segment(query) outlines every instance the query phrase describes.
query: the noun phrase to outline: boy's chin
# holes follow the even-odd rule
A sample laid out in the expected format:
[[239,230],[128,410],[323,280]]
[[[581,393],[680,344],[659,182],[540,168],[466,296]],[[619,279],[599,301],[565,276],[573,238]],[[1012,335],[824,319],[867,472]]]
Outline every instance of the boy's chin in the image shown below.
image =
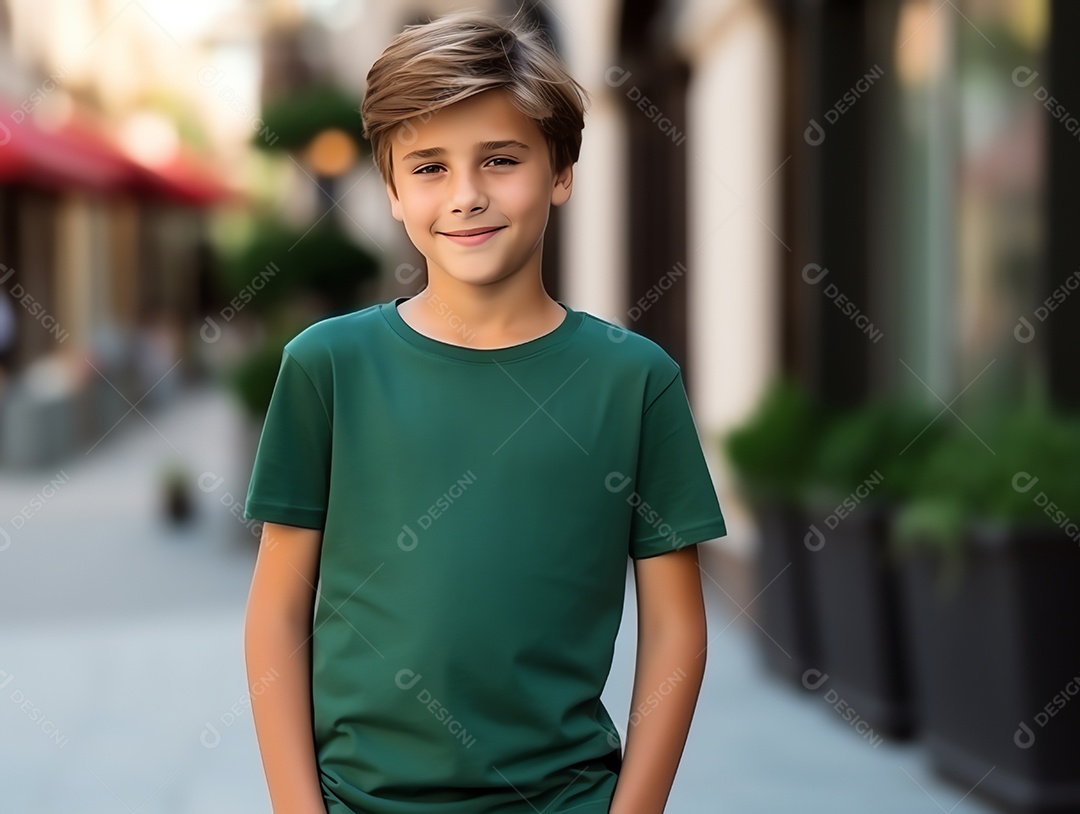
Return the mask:
[[[457,283],[480,286],[497,282],[513,275],[516,271],[500,268],[488,268],[480,269],[474,268],[445,268],[440,272],[433,274],[429,273],[429,280],[437,281],[440,277]],[[427,268],[431,269],[430,263]]]

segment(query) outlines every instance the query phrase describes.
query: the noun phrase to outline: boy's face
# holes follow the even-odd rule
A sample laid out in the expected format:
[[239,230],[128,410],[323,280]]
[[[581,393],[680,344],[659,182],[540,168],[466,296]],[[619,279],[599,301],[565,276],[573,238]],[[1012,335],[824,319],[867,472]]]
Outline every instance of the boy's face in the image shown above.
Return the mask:
[[[530,267],[539,275],[540,249],[551,205],[559,206],[571,197],[572,168],[568,167],[556,178],[552,172],[548,144],[536,123],[516,109],[503,89],[488,90],[437,111],[426,121],[414,116],[415,140],[407,144],[394,140],[391,158],[397,193],[386,184],[394,218],[403,222],[410,239],[428,261],[429,280],[443,274],[466,283],[480,285],[495,282]],[[444,233],[483,228],[497,229],[486,237],[455,240]],[[486,148],[482,142],[513,141],[522,143]],[[440,147],[438,154],[412,155],[418,151],[430,151]]]

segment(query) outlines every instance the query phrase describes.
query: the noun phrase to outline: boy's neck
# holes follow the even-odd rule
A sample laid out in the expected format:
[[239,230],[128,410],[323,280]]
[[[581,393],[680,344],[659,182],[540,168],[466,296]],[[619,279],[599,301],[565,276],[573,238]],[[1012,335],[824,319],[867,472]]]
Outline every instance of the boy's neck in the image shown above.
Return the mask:
[[567,317],[567,311],[540,286],[518,290],[509,287],[457,285],[453,286],[440,286],[429,283],[422,291],[399,305],[398,311],[404,321],[415,331],[436,340],[476,349],[495,349],[521,344],[554,331]]

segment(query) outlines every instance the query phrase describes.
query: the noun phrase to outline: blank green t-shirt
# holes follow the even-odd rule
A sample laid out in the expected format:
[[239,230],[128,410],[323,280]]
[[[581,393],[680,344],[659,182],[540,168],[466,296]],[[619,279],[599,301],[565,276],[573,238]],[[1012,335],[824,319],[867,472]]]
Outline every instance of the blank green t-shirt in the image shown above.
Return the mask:
[[660,346],[645,337],[560,303],[568,313],[557,329],[530,341],[497,349],[474,349],[433,339],[408,326],[396,309],[403,297],[313,323],[286,344],[254,463],[245,509],[247,518],[324,530],[312,641],[312,708],[318,767],[328,814],[607,814],[621,765],[621,739],[601,699],[623,610],[628,558],[652,557],[727,533],[696,430],[679,367]]

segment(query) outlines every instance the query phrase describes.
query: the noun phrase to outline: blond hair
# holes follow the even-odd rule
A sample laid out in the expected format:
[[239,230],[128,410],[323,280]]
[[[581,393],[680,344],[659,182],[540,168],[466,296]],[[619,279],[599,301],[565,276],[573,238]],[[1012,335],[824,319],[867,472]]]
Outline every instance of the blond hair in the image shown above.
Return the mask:
[[408,146],[417,135],[410,121],[413,117],[430,117],[435,111],[489,89],[504,88],[518,111],[536,121],[547,142],[554,174],[579,160],[587,92],[566,70],[539,27],[517,18],[499,19],[473,11],[457,11],[424,24],[408,25],[390,43],[368,71],[366,92],[360,108],[364,136],[370,141],[374,163],[396,195],[391,162],[393,140]]

